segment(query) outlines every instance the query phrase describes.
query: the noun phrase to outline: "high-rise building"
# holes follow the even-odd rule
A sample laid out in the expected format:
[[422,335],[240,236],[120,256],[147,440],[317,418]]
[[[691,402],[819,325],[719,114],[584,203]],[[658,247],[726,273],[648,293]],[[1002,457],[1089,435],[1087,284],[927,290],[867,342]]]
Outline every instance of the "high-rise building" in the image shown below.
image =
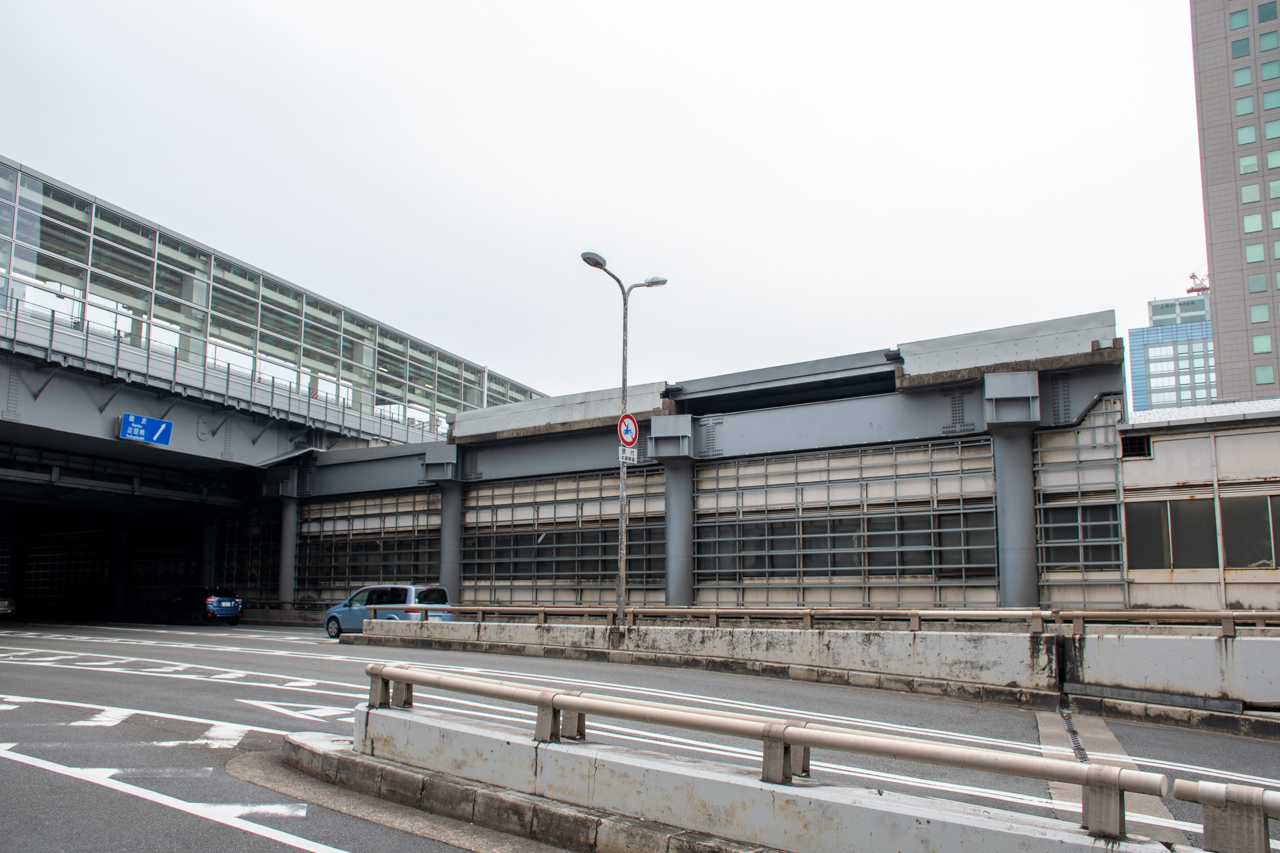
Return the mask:
[[1191,0],[1198,116],[1213,333],[1216,350],[1219,397],[1247,401],[1279,396],[1275,345],[1280,294],[1280,9],[1276,0],[1261,3],[1238,0]]
[[1156,409],[1207,405],[1217,399],[1215,351],[1209,307],[1205,295],[1190,296],[1148,302],[1149,327],[1129,330],[1130,381],[1132,390],[1131,401],[1134,412]]
[[356,412],[402,425],[410,439],[444,438],[449,414],[543,396],[536,391],[261,269],[0,156],[0,297],[7,297],[7,310],[41,315],[81,336],[115,341],[117,352],[155,354],[177,373],[180,364],[218,372],[251,380],[261,393],[302,396],[324,408]]

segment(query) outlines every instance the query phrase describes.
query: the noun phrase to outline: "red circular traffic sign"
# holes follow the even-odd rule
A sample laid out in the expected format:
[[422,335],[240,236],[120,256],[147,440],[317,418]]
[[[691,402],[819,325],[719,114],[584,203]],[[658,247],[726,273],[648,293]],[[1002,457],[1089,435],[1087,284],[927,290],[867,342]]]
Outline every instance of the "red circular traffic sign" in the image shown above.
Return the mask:
[[623,446],[630,448],[635,446],[638,440],[639,434],[638,425],[634,416],[628,413],[621,416],[618,423],[618,436]]

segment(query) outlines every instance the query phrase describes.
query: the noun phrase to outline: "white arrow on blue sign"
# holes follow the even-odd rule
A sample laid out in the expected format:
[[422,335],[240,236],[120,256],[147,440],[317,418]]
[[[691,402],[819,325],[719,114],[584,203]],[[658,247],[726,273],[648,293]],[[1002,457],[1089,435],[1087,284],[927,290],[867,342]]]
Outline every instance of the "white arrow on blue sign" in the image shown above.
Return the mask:
[[173,422],[126,413],[121,416],[119,438],[166,446],[170,444],[170,439],[173,428]]

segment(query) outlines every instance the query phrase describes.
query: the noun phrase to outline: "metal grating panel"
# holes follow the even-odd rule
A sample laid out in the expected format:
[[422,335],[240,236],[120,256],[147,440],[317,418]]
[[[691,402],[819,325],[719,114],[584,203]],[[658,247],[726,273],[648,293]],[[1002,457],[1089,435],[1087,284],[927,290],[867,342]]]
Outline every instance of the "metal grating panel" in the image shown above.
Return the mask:
[[[467,488],[464,498],[464,535],[462,549],[462,593],[464,601],[491,603],[591,604],[613,602],[618,560],[618,474],[613,471],[572,476],[491,482]],[[628,468],[628,601],[632,604],[662,604],[665,585],[664,471],[661,467]]]
[[1109,396],[1098,401],[1077,427],[1036,432],[1034,455],[1036,494],[1037,543],[1042,605],[1056,607],[1127,606],[1122,553],[1123,538],[1121,517],[1120,444],[1116,427],[1123,421],[1124,412],[1122,396]]
[[750,458],[698,465],[695,479],[695,593],[698,604],[773,606],[927,605],[931,603],[993,605],[996,590],[995,505],[992,445],[988,436],[830,452]]

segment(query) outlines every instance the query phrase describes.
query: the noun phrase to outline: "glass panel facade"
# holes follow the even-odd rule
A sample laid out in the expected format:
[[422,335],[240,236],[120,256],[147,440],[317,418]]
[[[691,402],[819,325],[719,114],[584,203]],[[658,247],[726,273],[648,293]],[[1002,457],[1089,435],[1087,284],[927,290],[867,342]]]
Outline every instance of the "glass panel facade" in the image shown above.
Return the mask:
[[26,210],[18,211],[15,235],[16,239],[34,247],[57,254],[80,263],[88,263],[89,239],[88,235],[36,215]]
[[105,242],[95,242],[92,253],[91,265],[95,268],[135,283],[151,287],[154,273],[154,264],[150,261],[129,252],[116,248]]
[[[314,296],[293,285],[268,278],[247,265],[142,223],[138,218],[95,203],[85,196],[0,164],[0,290],[32,306],[87,320],[96,334],[117,335],[131,346],[165,348],[189,363],[229,368],[277,387],[284,382],[315,398],[419,426],[443,436],[448,430],[443,416],[461,409],[529,399],[539,395],[493,374],[487,396],[484,367],[438,353],[435,348]],[[442,398],[436,394],[438,361],[445,378]]]
[[10,202],[14,202],[16,198],[18,174],[15,170],[0,164],[0,199]]
[[95,236],[109,240],[150,257],[155,255],[156,234],[154,230],[142,225],[98,205],[95,211],[93,232]]
[[161,235],[158,256],[161,261],[180,270],[196,275],[203,279],[209,279],[212,258],[209,254],[171,237]]
[[18,199],[19,206],[72,226],[88,231],[91,217],[92,204],[86,200],[47,184],[33,177],[23,174],[19,180]]
[[157,265],[155,288],[158,292],[172,296],[203,307],[209,307],[209,284],[205,281],[194,276],[176,271],[162,265]]

